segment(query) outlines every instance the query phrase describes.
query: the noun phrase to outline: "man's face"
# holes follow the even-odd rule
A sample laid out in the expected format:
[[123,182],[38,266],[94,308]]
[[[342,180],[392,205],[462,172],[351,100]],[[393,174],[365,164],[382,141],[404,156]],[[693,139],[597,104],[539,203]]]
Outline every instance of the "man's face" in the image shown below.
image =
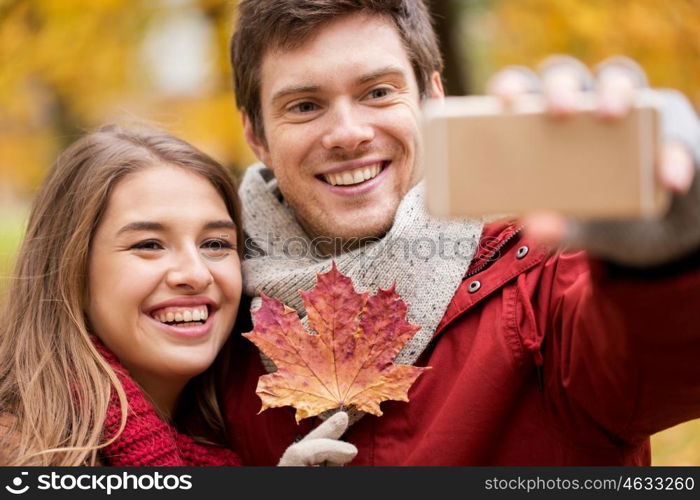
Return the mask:
[[[253,136],[249,120],[244,118],[247,139],[259,158],[273,170],[285,199],[311,237],[322,236],[338,237],[344,240],[379,236],[391,227],[396,210],[403,196],[420,178],[420,96],[413,70],[399,35],[391,21],[382,17],[359,15],[345,16],[326,25],[312,38],[297,49],[268,52],[263,59],[261,71],[261,104],[266,143]],[[433,78],[433,97],[443,96],[438,73]]]

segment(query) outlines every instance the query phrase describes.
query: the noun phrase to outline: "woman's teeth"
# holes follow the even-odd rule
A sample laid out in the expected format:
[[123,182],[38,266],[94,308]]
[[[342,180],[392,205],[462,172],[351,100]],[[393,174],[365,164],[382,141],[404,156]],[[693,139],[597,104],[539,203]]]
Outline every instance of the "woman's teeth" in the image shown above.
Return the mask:
[[161,309],[153,312],[151,316],[163,323],[175,323],[179,326],[193,326],[198,325],[207,320],[209,314],[207,306],[199,306],[194,308],[170,307]]
[[337,173],[323,175],[323,179],[328,183],[335,186],[341,186],[358,184],[373,178],[379,174],[381,170],[381,164],[377,163],[377,164]]

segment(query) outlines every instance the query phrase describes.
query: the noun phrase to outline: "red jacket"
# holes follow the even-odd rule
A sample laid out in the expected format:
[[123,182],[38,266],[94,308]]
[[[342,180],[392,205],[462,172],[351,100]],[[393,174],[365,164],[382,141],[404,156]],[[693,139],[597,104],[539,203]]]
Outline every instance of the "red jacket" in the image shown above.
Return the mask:
[[[649,465],[650,457],[649,435],[672,425],[700,416],[700,269],[654,278],[636,278],[587,257],[584,253],[550,252],[521,237],[513,226],[491,225],[485,228],[481,248],[446,312],[432,342],[416,364],[433,367],[419,378],[409,393],[410,402],[382,402],[383,417],[366,415],[343,436],[359,448],[354,465]],[[234,377],[229,386],[226,409],[232,445],[246,465],[274,465],[287,446],[318,423],[310,418],[296,426],[292,408],[271,409],[259,414],[260,400],[254,393],[258,377],[265,373],[254,345],[241,337],[235,342]]]

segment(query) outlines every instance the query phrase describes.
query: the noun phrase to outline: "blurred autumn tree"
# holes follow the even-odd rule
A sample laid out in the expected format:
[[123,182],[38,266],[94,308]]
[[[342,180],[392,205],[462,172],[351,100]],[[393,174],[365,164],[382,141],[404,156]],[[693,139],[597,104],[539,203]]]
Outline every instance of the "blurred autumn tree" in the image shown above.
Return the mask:
[[524,64],[534,66],[548,55],[555,53],[571,54],[592,66],[609,56],[617,54],[627,55],[642,64],[648,73],[651,86],[676,88],[686,93],[700,109],[700,0],[446,0],[458,4],[470,14],[463,27],[468,56],[474,61],[473,70],[477,73],[473,80],[481,90],[487,76],[501,66],[509,64]]
[[232,94],[227,52],[227,44],[235,3],[207,0],[34,0],[0,0],[0,187],[0,195],[31,194],[58,151],[83,131],[108,121],[147,120],[185,137],[226,164],[242,167],[252,159],[244,145]]

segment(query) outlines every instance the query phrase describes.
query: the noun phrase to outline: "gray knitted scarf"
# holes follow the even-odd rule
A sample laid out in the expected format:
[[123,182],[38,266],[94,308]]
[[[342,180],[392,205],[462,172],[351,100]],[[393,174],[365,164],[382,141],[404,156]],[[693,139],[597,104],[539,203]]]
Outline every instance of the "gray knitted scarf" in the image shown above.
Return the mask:
[[[341,272],[351,278],[357,291],[375,293],[378,287],[385,289],[396,283],[396,290],[408,305],[407,320],[422,327],[397,356],[395,362],[402,364],[413,364],[427,346],[471,262],[479,241],[483,226],[482,220],[443,222],[430,217],[424,210],[422,182],[407,193],[398,208],[393,226],[385,236],[331,258],[314,253],[313,244],[283,200],[271,171],[260,163],[247,168],[240,190],[243,206],[243,226],[247,237],[246,246],[247,256],[242,265],[245,291],[253,299],[253,310],[258,306],[260,293],[277,299],[297,311],[304,322],[306,314],[298,290],[309,290],[315,286],[317,273],[329,271],[333,259]],[[273,365],[267,367],[269,372],[275,370]]]

